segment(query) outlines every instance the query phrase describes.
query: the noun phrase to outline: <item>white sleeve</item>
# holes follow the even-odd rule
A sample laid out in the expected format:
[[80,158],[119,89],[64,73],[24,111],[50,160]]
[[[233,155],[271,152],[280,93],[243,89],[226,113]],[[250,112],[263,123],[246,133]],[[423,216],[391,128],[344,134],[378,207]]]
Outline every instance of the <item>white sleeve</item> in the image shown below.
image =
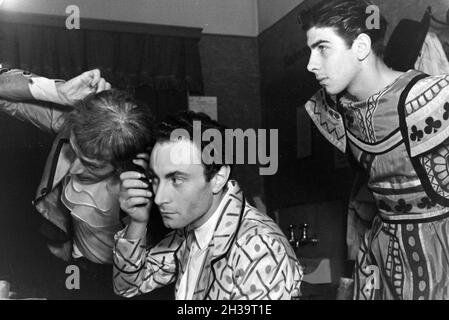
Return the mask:
[[57,90],[56,86],[56,82],[62,82],[58,80],[54,80],[42,77],[33,77],[29,83],[29,88],[32,95],[36,100],[45,101],[51,102],[64,105],[66,104],[60,97]]

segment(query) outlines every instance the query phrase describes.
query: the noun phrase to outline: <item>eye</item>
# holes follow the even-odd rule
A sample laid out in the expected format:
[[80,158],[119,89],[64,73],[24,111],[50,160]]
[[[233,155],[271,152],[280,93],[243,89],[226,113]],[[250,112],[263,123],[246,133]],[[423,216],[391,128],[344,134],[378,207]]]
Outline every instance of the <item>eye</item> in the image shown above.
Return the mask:
[[96,171],[104,169],[107,166],[105,165],[96,165],[91,163],[87,163],[81,159],[80,160],[84,167],[90,171]]
[[92,170],[100,170],[106,167],[104,166],[100,166],[89,164],[84,165],[89,169]]
[[181,178],[177,177],[172,177],[174,178],[171,178],[172,183],[176,186],[180,185],[185,181]]
[[322,55],[324,53],[329,49],[327,46],[321,45],[319,47],[318,45],[318,49]]

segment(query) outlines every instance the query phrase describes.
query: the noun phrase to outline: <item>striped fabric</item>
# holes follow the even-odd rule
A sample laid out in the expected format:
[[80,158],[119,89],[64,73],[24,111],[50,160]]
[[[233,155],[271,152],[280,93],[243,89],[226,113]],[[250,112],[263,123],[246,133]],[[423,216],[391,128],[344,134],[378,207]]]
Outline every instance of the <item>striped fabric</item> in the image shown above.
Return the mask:
[[[242,211],[243,194],[236,181],[228,181],[228,187],[232,190],[222,199],[225,203],[202,267],[194,290],[193,299],[235,300],[240,299],[254,300],[259,299],[287,299],[298,298],[300,294],[300,286],[303,274],[302,269],[287,239],[273,220],[246,203]],[[155,247],[147,250],[145,240],[128,240],[123,238],[124,229],[116,235],[114,251],[114,291],[121,296],[130,297],[144,293],[176,281],[176,291],[184,273],[190,251],[185,240],[185,230],[176,230],[170,233]]]

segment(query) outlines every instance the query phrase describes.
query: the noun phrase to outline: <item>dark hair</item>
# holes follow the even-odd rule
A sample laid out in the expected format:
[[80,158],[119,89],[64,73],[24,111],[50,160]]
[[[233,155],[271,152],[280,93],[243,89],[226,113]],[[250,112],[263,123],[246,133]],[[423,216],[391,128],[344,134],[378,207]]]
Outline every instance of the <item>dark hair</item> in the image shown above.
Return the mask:
[[360,34],[365,33],[371,38],[373,52],[379,57],[383,56],[384,47],[383,43],[387,27],[387,22],[384,17],[380,14],[379,28],[368,28],[366,23],[371,14],[366,10],[368,6],[375,5],[369,0],[325,0],[312,7],[306,11],[302,11],[298,17],[304,31],[307,31],[314,27],[330,27],[334,28],[338,35],[344,39],[349,48]]
[[123,163],[132,159],[137,153],[145,151],[145,148],[152,143],[152,137],[154,137],[154,121],[149,108],[135,100],[126,92],[113,89],[90,95],[76,105],[73,111],[68,114],[65,125],[67,125],[76,138],[77,144],[84,156],[94,159],[111,162],[118,169]]
[[[193,141],[193,129],[194,121],[199,121],[201,124],[201,137],[206,130],[211,129],[218,130],[223,138],[225,137],[225,133],[226,127],[214,120],[204,113],[199,113],[191,111],[184,111],[174,115],[170,115],[162,122],[158,126],[156,133],[156,142],[162,142],[171,141],[172,136],[171,136],[174,130],[180,129],[186,130],[191,141]],[[225,147],[221,147],[222,153],[221,155],[222,163],[217,163],[213,162],[209,164],[204,162],[204,160],[201,156],[206,181],[210,181],[224,164],[232,167],[231,164],[226,163]],[[204,141],[201,139],[201,145],[197,147],[199,148],[202,154],[205,147],[212,143],[209,141]],[[216,152],[215,148],[212,152]]]

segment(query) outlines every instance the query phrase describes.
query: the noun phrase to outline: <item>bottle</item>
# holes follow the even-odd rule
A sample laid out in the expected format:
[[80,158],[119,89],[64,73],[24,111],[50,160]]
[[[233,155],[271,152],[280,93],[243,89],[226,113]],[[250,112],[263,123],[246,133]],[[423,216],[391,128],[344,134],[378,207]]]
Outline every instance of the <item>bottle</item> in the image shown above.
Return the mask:
[[295,229],[295,225],[290,225],[289,228],[289,242],[294,249],[296,246],[296,240]]

